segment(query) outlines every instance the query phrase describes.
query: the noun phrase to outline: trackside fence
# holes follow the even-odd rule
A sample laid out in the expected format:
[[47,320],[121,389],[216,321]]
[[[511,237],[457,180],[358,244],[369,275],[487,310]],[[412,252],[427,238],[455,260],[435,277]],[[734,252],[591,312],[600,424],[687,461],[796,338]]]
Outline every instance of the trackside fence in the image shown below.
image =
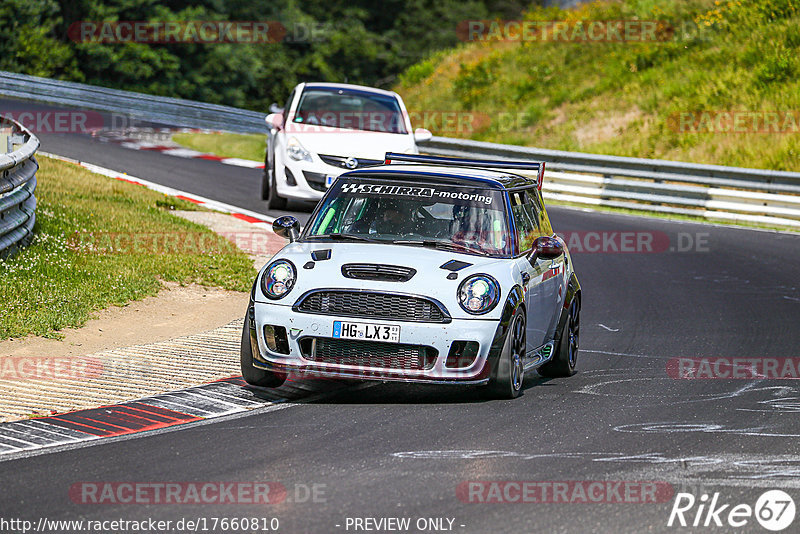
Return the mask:
[[39,146],[39,140],[21,125],[13,121],[2,119],[0,123],[0,258],[7,257],[30,242],[33,237],[33,229],[35,222],[36,197],[35,197],[37,164],[34,155]]

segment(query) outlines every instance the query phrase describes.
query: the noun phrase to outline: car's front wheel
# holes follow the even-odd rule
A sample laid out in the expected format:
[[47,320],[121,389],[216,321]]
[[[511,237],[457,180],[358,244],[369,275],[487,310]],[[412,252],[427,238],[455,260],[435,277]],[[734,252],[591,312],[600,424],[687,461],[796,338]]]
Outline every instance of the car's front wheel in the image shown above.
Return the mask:
[[523,359],[526,351],[526,322],[524,313],[520,307],[513,314],[502,352],[496,365],[486,390],[492,398],[507,399],[512,399],[517,397],[521,394],[524,375]]
[[268,387],[278,387],[283,384],[286,379],[286,375],[272,372],[254,367],[250,337],[250,319],[246,316],[242,334],[240,356],[240,361],[242,376],[247,383],[255,386]]
[[270,187],[271,177],[271,172],[267,166],[265,166],[262,177],[261,192],[261,200],[268,200],[269,198]]
[[568,316],[560,337],[556,351],[551,361],[541,366],[538,370],[539,374],[546,377],[567,377],[573,375],[576,369],[580,328],[580,307],[578,298],[574,298],[569,308]]

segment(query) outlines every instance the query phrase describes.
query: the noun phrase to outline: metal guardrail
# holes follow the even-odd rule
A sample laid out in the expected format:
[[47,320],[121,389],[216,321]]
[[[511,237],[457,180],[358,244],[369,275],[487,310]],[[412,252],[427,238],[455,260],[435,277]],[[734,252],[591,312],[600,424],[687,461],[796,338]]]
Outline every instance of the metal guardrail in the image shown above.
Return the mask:
[[[21,146],[14,151],[0,155],[0,258],[7,257],[29,243],[33,236],[33,229],[35,222],[36,199],[34,195],[36,184],[35,172],[39,169],[34,155],[39,146],[38,139],[18,123],[5,119],[0,119],[0,129],[10,128],[9,146],[19,141]],[[7,147],[1,146],[2,151]]]
[[459,157],[481,155],[502,159],[546,161],[547,165],[543,189],[547,198],[576,204],[605,206],[644,211],[696,216],[712,219],[782,226],[800,227],[800,173],[732,167],[560,151],[440,137],[434,137],[431,141],[421,144],[420,149],[429,154]]
[[113,113],[125,114],[128,118],[180,127],[260,133],[266,133],[265,114],[233,107],[167,97],[156,96],[83,84],[0,71],[0,95],[60,105]]
[[[548,198],[577,204],[615,207],[635,210],[697,216],[714,219],[785,226],[800,227],[800,173],[709,165],[551,150],[440,137],[435,137],[419,146],[424,153],[447,156],[487,155],[495,159],[535,160],[547,162],[544,189]],[[123,114],[143,120],[175,126],[267,134],[264,113],[173,98],[161,97],[0,71],[0,94],[48,103]]]

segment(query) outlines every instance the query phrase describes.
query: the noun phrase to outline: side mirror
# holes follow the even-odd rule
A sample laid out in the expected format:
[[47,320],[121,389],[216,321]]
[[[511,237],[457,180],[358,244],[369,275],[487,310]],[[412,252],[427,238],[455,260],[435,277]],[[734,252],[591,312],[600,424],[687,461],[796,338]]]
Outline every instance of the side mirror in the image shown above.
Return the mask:
[[265,121],[270,129],[280,129],[283,124],[283,117],[282,113],[271,113],[265,117]]
[[564,253],[564,248],[561,242],[557,238],[541,236],[534,241],[532,251],[529,257],[530,262],[533,263],[538,259],[554,259],[560,256]]
[[280,108],[277,103],[272,102],[274,103],[270,104],[269,109],[270,113],[277,114],[278,114],[283,112],[283,108]]
[[432,133],[428,130],[423,128],[417,128],[414,132],[414,136],[415,142],[423,142],[430,141],[433,137]]
[[296,241],[299,236],[299,231],[300,225],[298,220],[292,216],[281,216],[274,221],[272,227],[274,233],[279,236],[292,242]]

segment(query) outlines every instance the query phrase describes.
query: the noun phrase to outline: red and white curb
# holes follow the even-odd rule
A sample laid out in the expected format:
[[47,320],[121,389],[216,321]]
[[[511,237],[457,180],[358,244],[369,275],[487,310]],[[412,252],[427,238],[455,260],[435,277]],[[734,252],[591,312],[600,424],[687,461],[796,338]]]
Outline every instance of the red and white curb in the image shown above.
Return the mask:
[[292,376],[281,386],[275,389],[255,388],[246,384],[240,377],[233,377],[202,385],[122,403],[39,418],[0,424],[0,461],[61,446],[72,447],[94,442],[173,427],[247,412],[272,410],[293,406],[297,403],[334,394],[353,385],[344,381],[316,379],[296,379]]
[[136,185],[199,205],[203,206],[209,209],[229,214],[234,217],[263,228],[271,230],[271,224],[276,218],[190,193],[151,182],[125,173],[109,169],[93,164],[45,152],[37,152],[37,155],[43,156],[77,165],[95,173]]
[[[238,158],[227,158],[182,147],[172,142],[166,143],[155,140],[150,141],[133,137],[129,134],[120,134],[113,132],[96,131],[93,136],[103,142],[111,142],[116,143],[125,148],[136,150],[156,151],[166,155],[185,158],[215,161],[227,165],[249,168],[264,168],[263,162]],[[175,130],[161,129],[155,132],[143,131],[141,136],[168,135],[175,133],[198,132],[207,133],[219,133],[210,131],[179,129]]]

